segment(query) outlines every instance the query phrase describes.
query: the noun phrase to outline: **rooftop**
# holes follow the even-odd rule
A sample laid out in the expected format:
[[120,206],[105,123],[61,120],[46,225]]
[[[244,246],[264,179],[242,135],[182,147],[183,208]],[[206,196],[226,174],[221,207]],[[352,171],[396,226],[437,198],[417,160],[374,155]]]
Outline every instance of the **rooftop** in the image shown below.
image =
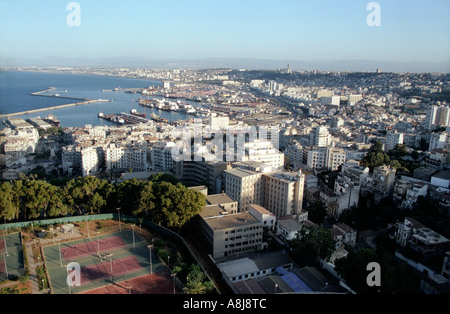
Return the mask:
[[275,216],[274,214],[269,211],[265,208],[259,205],[255,204],[249,204],[249,207],[253,208],[253,209],[262,214],[266,215]]
[[219,230],[223,229],[236,228],[242,226],[258,224],[262,224],[253,216],[247,212],[241,212],[241,213],[225,215],[216,218],[212,218],[205,220],[208,225],[214,230]]
[[230,169],[223,171],[227,174],[233,175],[234,176],[244,178],[242,177],[247,177],[259,174],[258,172],[246,169],[238,168],[232,168],[234,169]]
[[434,175],[434,176],[432,177],[446,180],[450,180],[450,170],[445,170],[447,171],[442,171]]
[[208,205],[203,207],[199,215],[204,219],[206,219],[219,216],[229,214],[222,207],[216,204],[212,205]]
[[207,203],[212,205],[217,204],[223,204],[236,202],[233,199],[226,194],[224,193],[220,193],[222,194],[218,194],[208,195],[206,197],[206,201]]

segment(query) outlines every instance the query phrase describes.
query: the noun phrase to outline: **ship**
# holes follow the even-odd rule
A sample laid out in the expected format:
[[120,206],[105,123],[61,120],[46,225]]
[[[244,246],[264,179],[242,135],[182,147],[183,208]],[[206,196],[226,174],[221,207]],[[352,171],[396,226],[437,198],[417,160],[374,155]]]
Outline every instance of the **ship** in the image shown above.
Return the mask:
[[129,112],[133,115],[138,116],[144,118],[146,118],[147,114],[146,116],[146,113],[141,113],[137,112],[137,110],[135,109],[133,109]]
[[155,101],[153,100],[139,98],[140,99],[138,101],[139,105],[153,108],[155,105]]
[[153,121],[158,122],[168,123],[168,119],[162,118],[157,115],[153,113],[152,112],[151,116],[150,116]]
[[48,115],[44,118],[42,119],[46,122],[54,126],[59,127],[60,127],[60,121],[58,120],[57,119],[53,114],[50,114]]

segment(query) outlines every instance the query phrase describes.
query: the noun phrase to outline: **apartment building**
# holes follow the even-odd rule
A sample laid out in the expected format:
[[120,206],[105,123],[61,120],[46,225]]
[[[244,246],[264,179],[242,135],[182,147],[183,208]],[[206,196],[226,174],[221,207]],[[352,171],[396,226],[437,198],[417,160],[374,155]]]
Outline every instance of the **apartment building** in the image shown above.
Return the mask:
[[224,257],[235,256],[239,254],[254,252],[263,249],[263,224],[249,212],[243,212],[230,214],[223,210],[222,206],[214,205],[210,205],[203,211],[200,214],[199,222],[200,226],[199,230],[201,233],[203,242],[214,259],[219,259]]
[[175,175],[180,181],[189,186],[207,185],[209,190],[213,193],[221,193],[225,189],[226,190],[222,176],[224,171],[231,168],[230,164],[227,162],[209,162],[204,160],[200,161],[174,161],[174,167]]
[[301,144],[297,141],[291,141],[293,142],[288,142],[285,147],[284,153],[287,158],[289,158],[289,163],[293,165],[294,169],[296,169],[300,168],[303,162],[303,148]]
[[329,133],[327,128],[322,126],[318,126],[313,128],[310,134],[310,146],[317,147],[326,147],[331,145],[331,134]]
[[379,167],[375,167],[372,176],[368,176],[366,182],[362,187],[362,191],[372,193],[376,195],[374,196],[380,197],[384,197],[389,195],[393,193],[395,178],[396,170],[385,165]]
[[263,227],[268,229],[270,230],[274,230],[276,223],[277,220],[275,215],[267,210],[267,209],[259,205],[255,204],[250,204],[248,207],[248,211],[263,224]]
[[340,165],[341,165],[346,161],[347,155],[346,151],[344,149],[331,147],[312,147],[305,149],[307,152],[307,159],[306,164],[309,169],[319,169],[324,168],[336,171]]
[[232,199],[238,201],[239,212],[245,211],[250,204],[263,204],[264,196],[264,187],[262,177],[263,173],[258,171],[244,168],[233,168],[233,169],[224,170],[225,191]]
[[445,149],[446,147],[447,142],[448,134],[447,132],[443,132],[441,133],[431,133],[430,136],[430,141],[428,151],[430,151],[430,152],[436,149]]
[[160,142],[159,144],[149,148],[148,151],[149,153],[147,157],[152,170],[155,171],[169,171],[174,168],[172,154],[172,146],[164,142]]
[[305,176],[301,171],[295,172],[278,171],[275,172],[263,174],[264,186],[264,207],[266,208],[278,218],[286,216],[301,214],[302,209],[304,188]]
[[266,164],[271,166],[273,171],[280,169],[284,166],[284,153],[281,152],[274,148],[272,142],[268,140],[255,140],[255,141],[244,143],[244,149],[245,153],[241,161],[247,161],[262,162]]
[[403,133],[401,133],[389,131],[386,136],[385,150],[388,151],[393,150],[397,145],[402,144],[403,144],[404,140],[404,136]]
[[116,169],[133,169],[133,171],[146,171],[150,168],[147,161],[147,147],[136,144],[130,144],[110,143],[105,149],[105,162],[107,171],[113,171]]

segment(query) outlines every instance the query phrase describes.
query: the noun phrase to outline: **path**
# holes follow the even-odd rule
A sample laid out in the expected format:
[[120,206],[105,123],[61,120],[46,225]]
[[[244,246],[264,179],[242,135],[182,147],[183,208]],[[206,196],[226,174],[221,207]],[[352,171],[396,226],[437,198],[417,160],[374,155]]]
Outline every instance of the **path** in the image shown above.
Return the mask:
[[43,262],[35,263],[34,260],[33,252],[32,247],[32,242],[29,242],[25,244],[25,248],[26,252],[23,253],[27,255],[28,264],[29,268],[29,281],[31,282],[31,286],[32,294],[48,294],[50,291],[50,289],[39,290],[39,286],[36,272],[36,268],[43,265]]

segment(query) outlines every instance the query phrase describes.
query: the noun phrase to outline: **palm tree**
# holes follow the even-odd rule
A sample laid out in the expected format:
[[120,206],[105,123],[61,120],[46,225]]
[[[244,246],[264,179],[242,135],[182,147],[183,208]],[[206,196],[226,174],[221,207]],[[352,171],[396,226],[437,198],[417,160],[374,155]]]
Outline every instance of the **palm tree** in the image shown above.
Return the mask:
[[205,294],[206,292],[206,288],[203,284],[202,282],[194,280],[190,281],[189,281],[185,287],[183,289],[184,294]]

